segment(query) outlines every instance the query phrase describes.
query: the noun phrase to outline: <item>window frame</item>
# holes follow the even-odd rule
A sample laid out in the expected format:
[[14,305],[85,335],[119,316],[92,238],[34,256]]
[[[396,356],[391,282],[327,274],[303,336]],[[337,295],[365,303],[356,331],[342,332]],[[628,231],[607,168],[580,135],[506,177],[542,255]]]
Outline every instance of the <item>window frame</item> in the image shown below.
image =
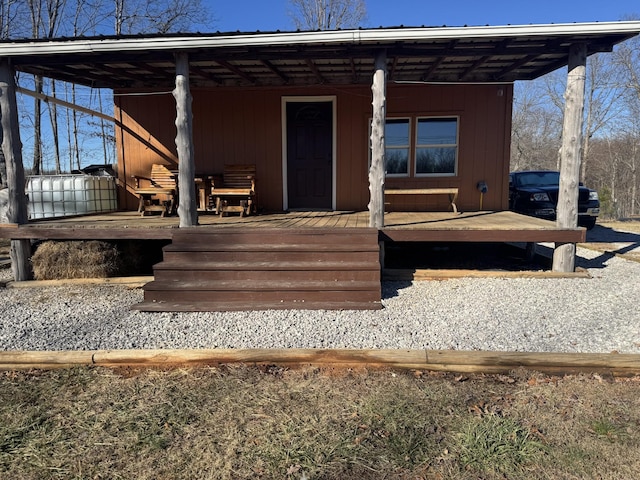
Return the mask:
[[[412,146],[412,117],[408,116],[400,116],[396,117],[385,117],[385,160],[386,158],[386,151],[395,149],[396,150],[407,150],[407,161],[406,172],[402,173],[387,173],[386,164],[385,167],[385,177],[394,178],[407,178],[411,176]],[[402,120],[406,120],[408,128],[407,134],[407,144],[402,146],[396,146],[390,147],[386,142],[386,125],[389,120],[399,121]]]
[[[413,147],[413,166],[412,175],[416,178],[443,177],[454,177],[458,175],[459,146],[460,126],[460,115],[435,115],[433,116],[415,116],[415,127]],[[417,171],[418,167],[418,150],[421,148],[432,148],[437,147],[455,148],[455,159],[453,172],[433,173],[420,173]],[[455,144],[419,144],[418,141],[420,120],[437,120],[439,119],[446,120],[455,119],[456,123],[456,133]]]

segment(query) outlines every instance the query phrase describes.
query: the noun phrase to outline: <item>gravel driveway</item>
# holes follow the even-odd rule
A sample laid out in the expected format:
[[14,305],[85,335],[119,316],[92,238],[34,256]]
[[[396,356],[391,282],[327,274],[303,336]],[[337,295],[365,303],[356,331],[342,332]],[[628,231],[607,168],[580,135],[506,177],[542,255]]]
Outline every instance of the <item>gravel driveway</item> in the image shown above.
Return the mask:
[[[117,286],[81,286],[22,288],[0,288],[0,350],[61,350],[191,348],[371,348],[579,352],[601,352],[640,353],[640,263],[606,252],[620,248],[627,253],[640,251],[640,234],[615,232],[597,226],[588,236],[588,241],[598,243],[608,234],[612,249],[603,251],[578,248],[578,266],[588,269],[592,278],[552,279],[530,279],[469,278],[441,281],[383,283],[383,309],[375,311],[290,311],[193,313],[146,313],[128,310],[130,306],[142,300],[143,290]],[[0,276],[9,277],[10,270],[2,269]]]

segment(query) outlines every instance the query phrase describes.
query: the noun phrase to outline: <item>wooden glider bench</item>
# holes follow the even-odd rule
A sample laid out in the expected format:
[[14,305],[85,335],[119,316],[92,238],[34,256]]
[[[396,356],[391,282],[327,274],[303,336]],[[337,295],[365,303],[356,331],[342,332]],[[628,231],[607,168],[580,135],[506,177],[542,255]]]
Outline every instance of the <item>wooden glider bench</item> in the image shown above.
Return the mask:
[[223,176],[213,176],[209,205],[211,210],[222,216],[227,212],[239,212],[241,217],[255,212],[255,189],[256,165],[225,165]]
[[458,213],[456,202],[458,194],[458,188],[453,187],[451,188],[436,188],[414,189],[385,189],[385,195],[424,195],[445,194],[449,195],[449,199],[452,209],[453,213]]
[[[143,216],[148,212],[157,211],[161,212],[161,216],[176,214],[177,208],[178,194],[177,173],[160,164],[152,164],[150,177],[145,177],[134,174],[135,186],[134,192],[139,196],[139,203],[138,212]],[[144,180],[149,185],[141,187],[140,180]],[[162,198],[154,198],[158,196]]]

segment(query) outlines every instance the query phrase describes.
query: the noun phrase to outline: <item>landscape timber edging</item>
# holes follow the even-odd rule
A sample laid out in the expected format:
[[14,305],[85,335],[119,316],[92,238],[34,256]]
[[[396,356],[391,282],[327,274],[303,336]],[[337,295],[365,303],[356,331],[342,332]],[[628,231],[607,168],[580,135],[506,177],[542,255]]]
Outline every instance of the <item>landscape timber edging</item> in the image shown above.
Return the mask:
[[519,368],[523,368],[549,374],[606,373],[616,376],[632,376],[640,374],[640,354],[600,353],[511,352],[485,351],[365,349],[231,349],[165,350],[150,350],[41,351],[0,351],[0,370],[56,369],[77,366],[129,367],[161,367],[219,365],[223,364],[278,365],[295,368],[304,366],[335,367],[385,368],[464,373],[508,373]]

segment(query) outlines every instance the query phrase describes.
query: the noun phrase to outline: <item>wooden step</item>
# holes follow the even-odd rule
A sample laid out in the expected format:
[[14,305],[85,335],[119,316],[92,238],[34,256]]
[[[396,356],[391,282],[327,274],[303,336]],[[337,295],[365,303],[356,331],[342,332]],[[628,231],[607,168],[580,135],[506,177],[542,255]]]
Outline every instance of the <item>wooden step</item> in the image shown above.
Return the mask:
[[261,243],[263,239],[269,238],[268,243],[290,244],[303,239],[313,238],[314,243],[332,242],[336,238],[341,238],[344,242],[348,242],[352,239],[362,239],[377,243],[378,229],[370,228],[346,228],[342,229],[322,228],[258,228],[223,228],[211,226],[205,227],[180,228],[172,236],[174,243],[185,243],[189,244],[209,242],[217,237],[226,239],[238,243]]
[[380,302],[380,294],[378,290],[344,290],[340,289],[332,290],[287,290],[277,291],[273,290],[263,291],[241,290],[236,289],[232,290],[154,290],[145,288],[145,302],[156,302],[160,301],[176,303],[207,302],[219,301],[224,302],[243,302],[247,305],[266,302],[272,303],[287,302],[313,302],[326,301],[327,303],[356,301],[357,302]]
[[314,269],[304,268],[285,268],[281,266],[275,265],[270,268],[262,264],[253,268],[245,268],[231,263],[214,269],[202,268],[179,269],[172,265],[168,268],[158,264],[154,270],[156,280],[160,281],[167,280],[188,282],[205,280],[218,281],[230,280],[235,282],[244,281],[303,281],[308,280],[321,281],[379,281],[380,273],[377,269],[363,268],[328,268],[324,265]]
[[165,263],[184,264],[191,261],[196,264],[203,263],[232,263],[239,262],[244,264],[256,261],[263,263],[288,262],[321,263],[326,262],[335,264],[353,262],[371,263],[379,261],[379,253],[375,251],[341,251],[337,252],[315,251],[272,251],[265,249],[258,252],[249,250],[228,252],[222,251],[163,252]]
[[[293,282],[288,280],[273,281],[267,282],[266,281],[244,281],[241,288],[243,292],[273,292],[294,291],[298,292],[311,291],[321,291],[325,290],[332,291],[340,290],[349,291],[367,290],[377,287],[376,282],[368,281],[330,281],[302,280]],[[145,291],[164,291],[169,289],[176,292],[185,291],[220,291],[224,292],[238,290],[238,282],[233,281],[207,280],[198,281],[158,280],[154,280],[145,284]]]
[[336,270],[340,271],[347,270],[364,270],[379,271],[379,266],[371,261],[334,261],[291,261],[287,260],[279,261],[258,261],[254,262],[248,261],[195,261],[197,260],[189,257],[188,262],[170,261],[163,261],[154,266],[154,270],[158,271],[169,270],[167,271],[186,270],[226,270],[230,271],[239,270],[246,270],[289,271]]
[[[205,243],[185,244],[184,243],[178,244],[173,243],[164,247],[165,252],[205,252],[209,251],[220,252],[250,251],[254,252],[267,251],[280,251],[285,252],[290,251],[337,252],[354,250],[354,243],[336,243],[334,238],[332,242],[320,243],[268,243],[269,238],[262,238],[263,242],[253,243],[231,243],[230,239],[217,237]],[[377,252],[379,248],[378,243],[366,242],[368,243],[355,242],[358,251]],[[300,237],[295,239],[300,241]],[[343,239],[338,239],[342,242]]]
[[243,301],[237,302],[227,300],[223,301],[205,302],[199,301],[190,303],[188,302],[169,302],[165,301],[149,302],[143,302],[130,307],[134,310],[150,312],[205,312],[228,311],[252,311],[293,309],[296,310],[367,310],[380,309],[381,305],[379,301],[375,302],[357,302],[353,301],[337,302],[317,301],[295,302],[256,302],[248,303]]
[[154,266],[155,281],[145,284],[145,301],[134,308],[139,310],[154,311],[260,310],[274,308],[376,309],[381,307],[381,295],[378,232],[374,229],[276,229],[198,228],[181,229],[173,235],[173,243],[163,249],[164,261]]

